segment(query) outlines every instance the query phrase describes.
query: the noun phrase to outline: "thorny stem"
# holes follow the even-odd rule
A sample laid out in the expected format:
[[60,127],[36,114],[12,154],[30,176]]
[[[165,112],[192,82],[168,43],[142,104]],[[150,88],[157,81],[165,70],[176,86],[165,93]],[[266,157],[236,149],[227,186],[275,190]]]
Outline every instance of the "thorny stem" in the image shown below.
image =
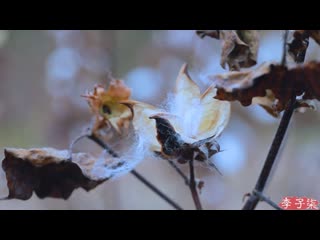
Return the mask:
[[[140,174],[137,171],[133,170],[130,173],[134,176],[144,184],[151,190],[164,200],[174,208],[177,210],[183,210],[181,207],[167,196],[156,187]],[[109,147],[106,143],[96,136],[97,135],[91,134],[93,135],[88,135],[87,137],[106,150],[111,156],[115,157],[119,157],[119,155]]]
[[287,107],[284,113],[271,146],[265,162],[261,172],[254,189],[252,193],[245,204],[242,210],[254,210],[258,203],[261,198],[256,194],[257,192],[262,193],[265,187],[267,181],[269,177],[271,171],[279,150],[287,129],[292,115],[296,106],[296,101],[293,97],[289,102]]
[[202,210],[202,208],[199,196],[197,191],[195,177],[194,170],[193,159],[191,159],[189,160],[190,176],[190,182],[189,186],[191,191],[192,197],[195,204],[196,209],[198,210]]

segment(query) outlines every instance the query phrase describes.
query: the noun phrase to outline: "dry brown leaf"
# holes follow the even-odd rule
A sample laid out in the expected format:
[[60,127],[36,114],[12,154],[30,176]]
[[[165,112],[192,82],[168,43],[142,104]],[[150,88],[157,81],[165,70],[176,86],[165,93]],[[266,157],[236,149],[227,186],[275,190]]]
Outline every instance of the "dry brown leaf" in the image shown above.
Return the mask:
[[108,125],[112,126],[118,133],[122,133],[122,130],[128,128],[133,116],[131,110],[120,102],[129,99],[131,94],[131,90],[124,84],[122,80],[111,80],[110,84],[107,90],[101,85],[95,85],[93,92],[88,93],[83,96],[87,98],[90,107],[96,118],[93,129],[94,133]]
[[300,113],[304,113],[309,109],[316,111],[317,110],[317,106],[315,100],[298,100],[297,102],[297,106],[296,111]]
[[293,34],[293,38],[292,42],[288,44],[288,50],[289,56],[291,56],[296,63],[303,63],[305,58],[306,52],[309,45],[309,38],[310,36],[308,32],[304,30],[296,30]]
[[256,64],[259,44],[259,34],[257,30],[198,30],[197,33],[201,38],[208,36],[221,40],[222,48],[220,65],[224,68],[226,68],[226,64],[228,64],[230,70],[234,70],[238,71],[242,68],[247,68],[252,66]]
[[262,97],[254,97],[252,100],[252,104],[257,104],[261,106],[263,108],[270,114],[274,117],[279,117],[279,112],[275,110],[275,106],[276,99],[272,91],[268,89],[266,91],[266,96]]
[[288,44],[289,46],[288,51],[289,55],[293,58],[296,63],[303,63],[305,58],[306,52],[309,45],[309,37],[311,37],[319,46],[320,44],[320,30],[295,30],[293,34],[293,38],[292,42]]
[[212,76],[211,77],[217,88],[217,92],[216,99],[231,101],[238,100],[243,106],[247,106],[251,104],[255,97],[265,97],[269,98],[267,106],[270,107],[270,100],[275,99],[270,110],[273,110],[273,114],[276,115],[284,109],[292,96],[301,96],[303,93],[303,100],[314,99],[320,100],[320,86],[318,78],[320,75],[320,63],[314,62],[309,62],[302,66],[298,66],[294,68],[290,69],[281,65],[267,64],[261,65],[258,69],[244,72],[233,72]]
[[5,151],[5,157],[2,163],[2,167],[5,172],[7,180],[7,184],[9,191],[8,199],[16,198],[17,199],[25,200],[29,199],[34,191],[39,198],[43,198],[48,197],[68,199],[72,193],[74,189],[81,187],[87,191],[94,189],[94,188],[108,179],[102,178],[94,173],[92,169],[97,160],[97,158],[85,153],[76,153],[72,154],[72,161],[70,161],[70,154],[68,150],[59,150],[51,148],[20,149],[14,148],[7,148]]

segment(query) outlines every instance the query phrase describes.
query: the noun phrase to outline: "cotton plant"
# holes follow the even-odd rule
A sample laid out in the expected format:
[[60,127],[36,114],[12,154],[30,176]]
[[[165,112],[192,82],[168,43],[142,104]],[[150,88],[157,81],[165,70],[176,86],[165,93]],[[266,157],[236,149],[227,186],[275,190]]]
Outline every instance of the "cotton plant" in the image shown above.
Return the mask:
[[[78,139],[74,141],[69,149],[60,150],[52,148],[34,148],[30,149],[12,148],[5,149],[2,167],[5,172],[9,194],[5,199],[15,199],[28,200],[35,193],[40,198],[50,197],[68,199],[75,189],[80,187],[88,191],[108,180],[130,172],[135,177],[174,208],[183,209],[135,170],[136,166],[144,159],[151,156],[163,158],[182,176],[190,190],[197,210],[202,208],[197,189],[203,188],[203,182],[196,180],[193,162],[198,162],[215,168],[212,156],[220,151],[218,138],[226,127],[230,117],[230,101],[239,101],[244,107],[257,103],[277,118],[283,112],[279,126],[254,189],[249,194],[243,209],[255,209],[259,201],[265,201],[274,208],[279,209],[277,205],[262,194],[294,111],[304,111],[309,108],[314,109],[314,101],[320,100],[320,90],[318,77],[320,70],[320,63],[315,61],[304,63],[310,38],[320,45],[320,30],[292,30],[292,41],[288,42],[289,30],[284,31],[283,54],[281,63],[260,65],[256,68],[260,37],[259,30],[198,30],[198,35],[202,38],[207,36],[221,41],[221,67],[229,67],[229,72],[212,75],[208,78],[213,84],[202,93],[199,87],[188,74],[187,64],[183,65],[177,77],[175,90],[168,97],[162,108],[131,99],[131,91],[122,80],[111,80],[108,87],[96,85],[93,90],[84,95],[92,112],[93,124],[82,137],[87,137],[105,150],[98,157],[85,152],[73,153],[73,146]],[[113,129],[113,136],[126,147],[123,151],[116,152],[101,136],[100,132]],[[189,163],[189,178],[182,172],[178,165]],[[296,64],[289,67],[286,58],[291,58]]]
[[[178,163],[185,163],[193,160],[207,163],[211,166],[215,166],[209,160],[212,155],[220,151],[216,138],[221,134],[228,122],[230,115],[230,103],[214,99],[217,90],[213,85],[202,93],[197,85],[190,77],[187,71],[187,65],[183,64],[176,82],[176,88],[173,94],[168,97],[166,109],[130,99],[131,91],[122,80],[112,80],[107,88],[97,84],[91,92],[87,92],[84,96],[87,100],[94,117],[93,125],[90,129],[89,138],[106,149],[98,157],[85,153],[73,153],[72,148],[68,150],[60,150],[49,148],[20,149],[10,148],[6,149],[3,165],[6,172],[9,190],[9,198],[29,199],[33,191],[40,197],[47,197],[68,198],[74,189],[81,187],[89,191],[106,180],[125,174],[133,170],[146,156],[159,156],[171,161],[177,160]],[[116,153],[99,138],[99,132],[107,128],[113,128],[118,135],[124,135],[132,125],[135,134],[129,139],[130,145],[120,154]],[[43,171],[48,171],[56,180],[47,182],[45,186],[40,183],[44,181]],[[25,174],[26,164],[32,166],[30,174]],[[69,181],[70,185],[63,185],[63,181]],[[28,185],[21,182],[29,182],[34,184]],[[19,179],[19,184],[12,183]],[[57,187],[56,179],[60,182]]]

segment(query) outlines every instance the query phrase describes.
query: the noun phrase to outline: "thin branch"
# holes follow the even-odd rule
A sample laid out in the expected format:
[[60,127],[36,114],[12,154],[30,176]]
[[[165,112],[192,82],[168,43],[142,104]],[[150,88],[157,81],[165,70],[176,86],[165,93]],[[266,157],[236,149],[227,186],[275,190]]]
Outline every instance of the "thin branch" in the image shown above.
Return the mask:
[[[254,189],[250,195],[243,208],[243,210],[254,210],[256,207],[261,197],[275,161],[281,145],[287,130],[289,124],[295,108],[296,108],[296,97],[292,96],[291,100],[287,103],[286,109],[283,115],[269,151],[263,167]],[[281,64],[284,66],[286,65],[287,47],[288,34],[289,32],[287,29],[284,34],[283,47],[283,52]],[[256,193],[260,193],[260,195]]]
[[281,208],[269,198],[268,198],[265,196],[260,192],[258,192],[254,190],[253,193],[259,197],[260,199],[260,201],[264,201],[265,202],[274,208],[278,210],[282,210],[282,208]]
[[202,206],[200,200],[197,190],[194,171],[193,159],[191,159],[189,160],[190,176],[190,184],[189,184],[193,200],[195,204],[196,209],[198,210],[202,210]]
[[261,172],[254,189],[252,193],[245,204],[242,210],[254,210],[257,205],[259,201],[259,197],[253,192],[257,192],[263,193],[266,183],[268,179],[279,150],[287,129],[291,118],[293,113],[296,106],[296,102],[295,98],[291,98],[293,99],[289,101],[287,108],[284,113],[271,146],[265,162]]
[[118,158],[119,156],[116,152],[111,149],[106,143],[96,136],[97,135],[91,134],[93,135],[88,135],[87,137],[103,148],[113,157],[114,157]]
[[171,166],[175,169],[178,174],[182,177],[186,185],[189,186],[189,179],[182,171],[173,161],[167,160],[167,161],[170,165]]
[[154,192],[168,203],[177,210],[183,210],[180,206],[163,193],[157,188],[152,184],[136,171],[134,170],[133,169],[130,173],[143,183]]
[[[134,170],[133,169],[130,173],[134,176],[144,184],[151,190],[164,200],[174,208],[177,210],[183,210],[181,207],[167,196],[151,183],[136,171]],[[106,150],[111,156],[115,157],[119,157],[119,155],[114,151],[103,141],[95,135],[91,134],[93,135],[88,135],[87,137]]]

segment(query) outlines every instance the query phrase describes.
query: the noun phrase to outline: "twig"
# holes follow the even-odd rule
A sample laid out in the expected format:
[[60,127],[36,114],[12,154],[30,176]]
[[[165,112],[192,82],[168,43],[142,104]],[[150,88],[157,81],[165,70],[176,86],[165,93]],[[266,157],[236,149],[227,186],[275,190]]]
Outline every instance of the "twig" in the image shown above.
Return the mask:
[[93,134],[91,135],[86,136],[91,140],[93,141],[103,148],[113,157],[114,157],[118,158],[119,156],[116,152],[111,149],[106,143],[96,136],[96,135]]
[[176,171],[183,179],[186,185],[189,186],[189,179],[182,171],[173,161],[167,160],[167,161]]
[[139,180],[143,183],[159,196],[167,202],[173,207],[177,210],[183,210],[180,206],[168,197],[152,184],[137,172],[138,171],[132,170],[130,173],[136,177]]
[[261,172],[254,189],[252,194],[250,196],[243,208],[243,210],[254,210],[257,205],[259,201],[259,197],[253,192],[258,192],[263,193],[266,183],[268,179],[279,150],[287,129],[292,115],[294,110],[296,106],[296,101],[293,97],[289,102],[287,108],[284,113],[271,146],[265,162]]
[[[164,200],[174,208],[177,210],[183,210],[181,207],[167,196],[151,183],[136,171],[134,170],[133,169],[130,173],[134,176],[144,184],[151,190]],[[119,155],[108,146],[108,145],[95,135],[92,134],[87,136],[88,138],[96,143],[107,151],[111,156],[115,157],[119,157]]]
[[260,201],[263,201],[267,203],[274,208],[278,210],[282,210],[282,208],[281,208],[275,203],[270,199],[266,197],[260,192],[253,190],[253,194],[256,194],[260,199]]
[[193,200],[195,204],[196,209],[198,210],[202,210],[202,208],[199,196],[197,191],[195,177],[194,170],[193,159],[191,159],[189,160],[190,176],[190,184],[189,184]]
[[[269,151],[263,167],[254,189],[250,195],[243,208],[243,210],[254,210],[258,203],[261,198],[255,193],[259,193],[263,194],[264,189],[272,169],[273,165],[275,161],[282,142],[291,119],[293,112],[296,107],[296,97],[292,96],[291,100],[287,103],[286,109],[283,115]],[[284,34],[283,51],[282,59],[281,63],[284,67],[286,65],[287,45],[288,33],[287,29]]]

